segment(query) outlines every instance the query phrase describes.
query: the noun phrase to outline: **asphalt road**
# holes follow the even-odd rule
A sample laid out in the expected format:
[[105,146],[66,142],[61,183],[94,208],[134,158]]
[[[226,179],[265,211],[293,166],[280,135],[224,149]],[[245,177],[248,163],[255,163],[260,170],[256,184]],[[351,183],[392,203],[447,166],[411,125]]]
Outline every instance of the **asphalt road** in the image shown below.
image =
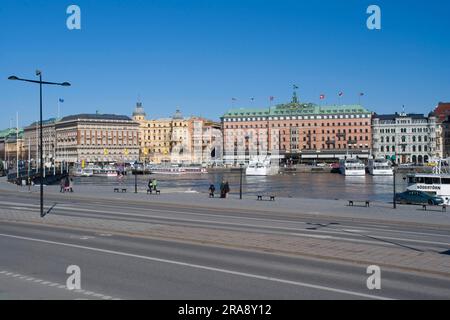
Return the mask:
[[[442,277],[389,269],[382,269],[382,290],[368,290],[366,284],[366,266],[332,261],[257,252],[236,248],[225,248],[189,243],[155,240],[130,236],[34,225],[26,225],[1,222],[0,227],[0,299],[255,299],[450,299],[450,279]],[[444,252],[450,249],[450,235],[445,229],[416,225],[385,224],[342,220],[326,221],[318,218],[314,220],[286,214],[255,213],[251,211],[217,210],[198,209],[166,205],[156,205],[148,206],[124,202],[120,204],[99,200],[64,200],[48,197],[48,205],[57,203],[49,214],[83,217],[93,217],[123,222],[136,221],[152,224],[164,224],[203,227],[264,233],[295,234],[301,237],[325,237],[336,241],[374,243],[388,247],[399,246],[413,250]],[[36,198],[20,195],[0,194],[0,208],[37,215]],[[71,265],[80,266],[82,291],[73,292],[64,288],[68,275],[65,270]]]

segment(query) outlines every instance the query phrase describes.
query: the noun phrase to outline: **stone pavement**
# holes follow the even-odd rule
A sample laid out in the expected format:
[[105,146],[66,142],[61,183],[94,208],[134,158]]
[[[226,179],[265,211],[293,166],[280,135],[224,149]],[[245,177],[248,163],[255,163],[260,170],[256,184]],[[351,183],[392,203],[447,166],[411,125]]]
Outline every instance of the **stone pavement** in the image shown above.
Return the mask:
[[[450,228],[450,209],[445,214],[438,206],[425,211],[419,206],[398,205],[398,209],[392,209],[392,203],[372,202],[370,208],[360,207],[348,207],[348,199],[335,200],[331,199],[283,198],[277,198],[275,202],[265,201],[257,201],[256,197],[244,196],[244,200],[239,200],[238,195],[233,194],[227,199],[209,199],[207,193],[187,192],[182,192],[171,190],[161,190],[161,195],[146,195],[146,188],[139,188],[139,194],[134,194],[134,188],[128,188],[127,193],[114,193],[113,186],[75,186],[75,194],[59,194],[59,186],[45,186],[45,193],[68,198],[115,199],[130,202],[142,202],[160,204],[168,204],[174,206],[199,208],[256,211],[274,213],[286,213],[297,215],[326,218],[341,218],[362,221],[367,220],[385,223],[395,223],[428,225],[440,228]],[[8,183],[0,177],[0,191],[5,190],[28,193],[28,187],[18,187]],[[39,193],[39,187],[33,187],[31,191],[34,195]],[[354,199],[359,199],[356,194]]]

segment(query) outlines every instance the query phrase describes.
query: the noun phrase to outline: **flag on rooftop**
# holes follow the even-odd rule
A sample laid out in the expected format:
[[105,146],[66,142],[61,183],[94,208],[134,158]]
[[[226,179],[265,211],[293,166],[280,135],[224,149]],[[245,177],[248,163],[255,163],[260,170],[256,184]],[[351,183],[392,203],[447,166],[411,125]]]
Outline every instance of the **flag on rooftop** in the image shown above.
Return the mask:
[[62,103],[64,103],[64,99],[60,98],[59,97],[59,102]]
[[343,92],[339,92],[339,97],[341,97],[345,94]]
[[321,94],[320,96],[320,100],[324,100],[325,98],[325,94]]

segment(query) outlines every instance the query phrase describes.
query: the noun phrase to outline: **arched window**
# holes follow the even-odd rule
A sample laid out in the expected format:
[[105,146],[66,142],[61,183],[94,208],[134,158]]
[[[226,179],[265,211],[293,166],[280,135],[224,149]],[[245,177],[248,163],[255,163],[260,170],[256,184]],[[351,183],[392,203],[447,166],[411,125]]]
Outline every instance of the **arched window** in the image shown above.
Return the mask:
[[403,137],[401,138],[403,143],[407,142],[406,141],[406,137],[405,136],[401,136]]
[[413,136],[412,139],[413,142],[416,142],[416,136]]
[[412,162],[416,164],[417,162],[417,157],[418,156],[414,155],[412,157]]

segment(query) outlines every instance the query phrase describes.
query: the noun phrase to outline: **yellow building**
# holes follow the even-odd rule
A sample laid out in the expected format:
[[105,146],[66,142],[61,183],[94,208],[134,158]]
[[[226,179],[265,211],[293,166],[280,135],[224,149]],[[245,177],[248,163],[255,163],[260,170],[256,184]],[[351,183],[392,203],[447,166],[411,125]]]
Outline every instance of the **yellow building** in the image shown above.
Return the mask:
[[[165,118],[148,120],[141,102],[138,102],[133,113],[133,120],[139,123],[139,135],[140,157],[141,161],[156,163],[183,163],[188,164],[195,163],[197,164],[205,162],[205,157],[202,156],[204,151],[210,149],[208,145],[208,141],[220,141],[220,139],[215,139],[211,138],[211,132],[214,128],[216,134],[220,135],[220,124],[198,117],[184,118],[179,110],[170,118]],[[204,133],[208,133],[207,139],[203,139]]]

